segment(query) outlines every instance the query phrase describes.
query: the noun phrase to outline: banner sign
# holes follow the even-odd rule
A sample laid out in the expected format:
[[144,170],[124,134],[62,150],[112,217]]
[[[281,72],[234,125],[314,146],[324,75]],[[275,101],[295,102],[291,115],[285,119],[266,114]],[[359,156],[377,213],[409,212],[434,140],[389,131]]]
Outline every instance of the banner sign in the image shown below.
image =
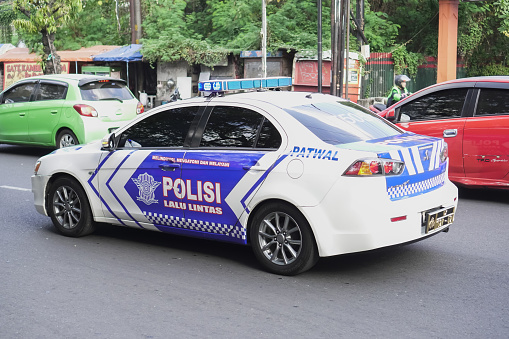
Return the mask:
[[[41,65],[35,62],[4,62],[4,89],[8,87],[17,81],[26,78],[36,76],[43,75]],[[62,68],[62,74],[68,74],[69,70],[70,62],[61,62]]]

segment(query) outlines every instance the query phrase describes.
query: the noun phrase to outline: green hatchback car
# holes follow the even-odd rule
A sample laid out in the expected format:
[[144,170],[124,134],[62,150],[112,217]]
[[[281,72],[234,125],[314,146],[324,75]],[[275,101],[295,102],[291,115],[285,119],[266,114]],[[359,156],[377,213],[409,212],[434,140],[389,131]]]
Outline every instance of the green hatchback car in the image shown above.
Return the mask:
[[0,94],[0,143],[11,144],[45,146],[58,148],[85,143],[99,139],[144,112],[144,107],[134,96],[127,86],[124,80],[98,76],[75,74],[61,74],[38,76],[24,79],[15,83]]

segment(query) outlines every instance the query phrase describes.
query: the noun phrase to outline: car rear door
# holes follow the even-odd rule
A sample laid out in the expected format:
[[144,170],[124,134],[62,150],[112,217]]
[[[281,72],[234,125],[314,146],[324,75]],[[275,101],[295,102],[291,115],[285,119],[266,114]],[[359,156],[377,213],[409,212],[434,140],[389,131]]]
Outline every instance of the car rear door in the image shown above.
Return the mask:
[[40,144],[49,144],[54,145],[55,141],[56,127],[61,117],[62,111],[66,96],[68,87],[67,83],[56,81],[41,80],[36,88],[34,101],[32,103],[28,117],[28,129],[30,142],[34,142]]
[[2,95],[0,107],[0,141],[9,142],[28,142],[29,138],[28,133],[28,115],[32,104],[31,100],[37,82],[35,81],[25,81],[6,90]]
[[193,145],[186,153],[185,160],[182,166],[182,178],[186,185],[187,191],[183,201],[188,206],[184,212],[186,220],[197,220],[196,230],[207,232],[212,236],[216,233],[231,236],[233,241],[246,242],[246,230],[238,224],[238,219],[247,209],[248,204],[273,166],[280,156],[286,142],[283,138],[274,119],[265,112],[248,105],[211,102],[193,140]]
[[450,160],[449,175],[452,178],[456,177],[460,178],[464,177],[463,148],[463,137],[465,121],[464,113],[469,109],[465,106],[465,102],[470,86],[464,86],[457,88],[459,84],[455,84],[456,88],[450,88],[438,89],[407,101],[398,108],[397,117],[397,125],[404,129],[418,134],[427,135],[435,137],[444,138],[449,147],[449,156]]
[[473,97],[472,104],[475,108],[475,112],[473,116],[466,119],[464,135],[465,176],[474,180],[500,180],[505,178],[509,173],[509,83],[480,82],[476,85],[476,89]]

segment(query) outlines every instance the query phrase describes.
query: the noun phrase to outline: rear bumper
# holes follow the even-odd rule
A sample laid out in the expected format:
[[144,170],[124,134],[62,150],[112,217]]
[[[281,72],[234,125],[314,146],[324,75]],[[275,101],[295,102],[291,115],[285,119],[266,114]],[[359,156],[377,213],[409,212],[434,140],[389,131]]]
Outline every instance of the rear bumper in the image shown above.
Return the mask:
[[[422,218],[423,212],[440,207],[457,207],[457,187],[447,179],[443,186],[430,192],[409,198],[396,201],[389,201],[382,181],[360,179],[366,181],[355,180],[341,183],[341,189],[333,188],[327,196],[318,206],[301,208],[306,217],[310,221],[321,257],[364,251],[421,240],[446,229],[449,225],[440,227],[427,233],[422,225]],[[397,218],[404,217],[401,221],[391,221],[391,218]],[[379,189],[372,187],[379,185]],[[383,192],[378,194],[372,192]]]
[[83,117],[83,125],[84,133],[83,131],[84,141],[80,140],[81,143],[88,143],[92,141],[99,140],[118,128],[122,126],[131,120],[125,121],[110,121],[104,122],[97,118],[87,117]]

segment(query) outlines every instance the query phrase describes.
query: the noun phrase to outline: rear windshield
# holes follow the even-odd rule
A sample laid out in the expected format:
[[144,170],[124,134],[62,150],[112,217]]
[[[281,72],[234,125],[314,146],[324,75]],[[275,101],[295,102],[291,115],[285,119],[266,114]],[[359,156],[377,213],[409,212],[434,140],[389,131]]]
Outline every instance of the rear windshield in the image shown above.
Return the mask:
[[124,83],[120,82],[109,81],[107,82],[98,81],[94,82],[88,83],[80,87],[81,96],[83,100],[95,101],[112,99],[127,100],[133,99],[133,96]]
[[367,110],[351,102],[343,102],[325,102],[293,107],[285,110],[318,137],[325,142],[333,145],[342,144],[388,137],[401,134],[401,132],[395,126]]

